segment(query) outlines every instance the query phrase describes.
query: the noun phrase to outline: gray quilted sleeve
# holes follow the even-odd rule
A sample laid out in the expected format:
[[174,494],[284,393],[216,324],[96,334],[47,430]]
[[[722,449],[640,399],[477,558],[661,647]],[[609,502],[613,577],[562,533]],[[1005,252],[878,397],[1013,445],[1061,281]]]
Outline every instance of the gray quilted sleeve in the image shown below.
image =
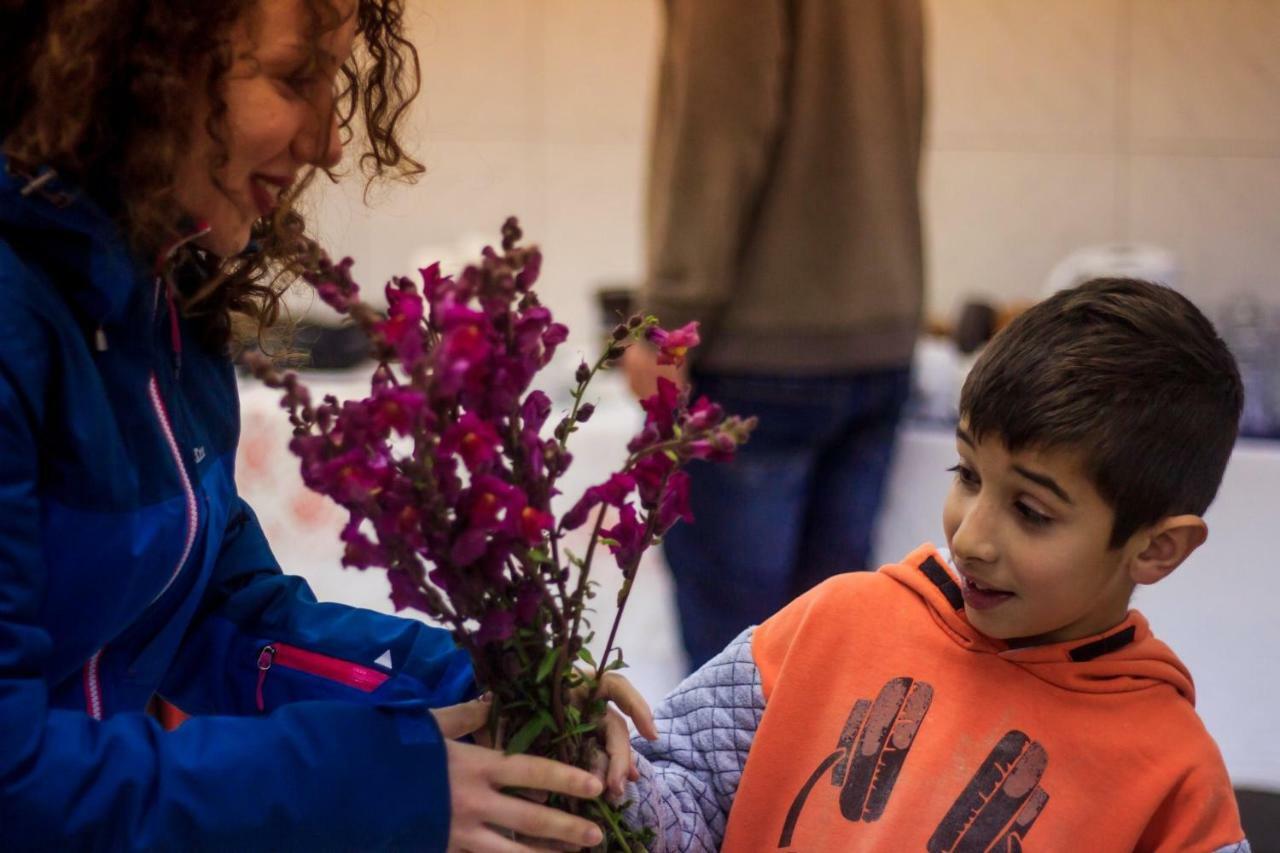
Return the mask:
[[656,836],[649,849],[654,853],[719,851],[727,820],[748,754],[765,707],[760,675],[751,653],[751,628],[732,641],[722,652],[686,679],[654,710],[659,736],[658,741],[633,740],[641,780],[628,787],[627,797],[633,802],[626,815],[631,823],[655,828]]

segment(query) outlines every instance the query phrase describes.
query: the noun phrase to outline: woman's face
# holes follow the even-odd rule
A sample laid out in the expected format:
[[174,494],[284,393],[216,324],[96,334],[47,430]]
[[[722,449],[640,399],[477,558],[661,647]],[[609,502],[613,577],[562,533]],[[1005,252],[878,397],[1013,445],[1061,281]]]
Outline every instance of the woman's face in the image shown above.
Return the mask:
[[236,26],[232,34],[234,60],[223,89],[226,110],[222,133],[227,161],[210,174],[211,157],[220,149],[206,128],[209,106],[197,110],[191,150],[178,169],[176,194],[183,211],[211,228],[198,242],[201,247],[224,258],[241,252],[248,244],[253,222],[271,214],[281,197],[307,167],[337,165],[342,153],[334,104],[337,75],[342,64],[351,56],[356,32],[355,0],[340,0],[334,4],[343,16],[341,25],[319,36],[317,58],[313,63],[307,43],[310,18],[304,0],[261,0],[254,12]]

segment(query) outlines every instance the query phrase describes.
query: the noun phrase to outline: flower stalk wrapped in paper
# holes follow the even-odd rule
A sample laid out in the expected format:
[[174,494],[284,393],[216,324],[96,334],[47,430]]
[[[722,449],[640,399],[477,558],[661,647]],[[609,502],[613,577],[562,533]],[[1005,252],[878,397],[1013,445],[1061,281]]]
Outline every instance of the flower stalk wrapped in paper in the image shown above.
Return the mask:
[[[581,363],[573,379],[572,405],[547,433],[553,403],[530,383],[568,336],[532,291],[542,260],[537,248],[519,246],[520,231],[513,218],[503,226],[502,252],[486,249],[480,263],[449,279],[435,266],[421,271],[421,286],[403,277],[388,284],[386,316],[360,301],[349,258],[335,265],[318,252],[305,276],[324,301],[366,329],[376,361],[369,396],[361,400],[313,399],[295,374],[278,374],[266,359],[255,359],[254,370],[267,384],[282,389],[295,434],[290,449],[301,458],[304,482],[350,511],[350,521],[341,532],[346,567],[387,569],[395,608],[415,608],[448,627],[473,660],[478,683],[493,694],[490,734],[504,750],[549,756],[588,769],[598,766],[599,728],[607,703],[598,695],[602,675],[623,665],[615,635],[643,553],[679,520],[689,521],[687,461],[730,459],[755,422],[727,416],[705,397],[693,401],[672,383],[661,379],[657,393],[642,402],[646,415],[643,430],[630,442],[624,467],[590,488],[557,521],[550,504],[571,461],[569,439],[593,414],[586,396],[592,378],[640,339],[657,346],[661,362],[679,364],[698,339],[696,323],[668,333],[651,317],[634,317],[617,327],[595,364]],[[591,570],[603,545],[624,575],[615,616],[598,661],[587,648],[594,638],[585,616],[592,594]],[[619,808],[602,800],[558,804],[599,821],[609,850],[640,849],[647,831],[624,825]],[[569,552],[563,536],[579,527],[591,530],[583,555]]]

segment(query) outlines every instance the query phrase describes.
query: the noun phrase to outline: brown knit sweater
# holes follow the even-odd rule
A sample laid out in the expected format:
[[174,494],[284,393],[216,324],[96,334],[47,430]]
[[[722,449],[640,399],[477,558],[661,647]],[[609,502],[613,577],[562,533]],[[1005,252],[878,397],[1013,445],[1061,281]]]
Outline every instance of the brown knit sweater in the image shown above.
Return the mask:
[[705,342],[699,364],[708,369],[732,372],[835,374],[908,363],[920,321],[923,259],[918,182],[924,108],[924,34],[920,0],[666,0],[666,33],[657,97],[648,204],[648,272],[640,301],[668,327],[701,319]]

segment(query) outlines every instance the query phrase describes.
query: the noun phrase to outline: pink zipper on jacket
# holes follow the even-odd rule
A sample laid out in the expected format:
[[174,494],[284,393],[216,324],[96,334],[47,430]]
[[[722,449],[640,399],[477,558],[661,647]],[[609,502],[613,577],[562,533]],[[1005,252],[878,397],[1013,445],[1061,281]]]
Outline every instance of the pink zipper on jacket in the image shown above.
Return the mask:
[[149,394],[157,417],[179,475],[185,501],[186,521],[186,533],[183,549],[164,587],[153,597],[152,602],[160,598],[174,582],[190,554],[195,540],[198,528],[198,504],[193,485],[190,479],[165,406],[160,394],[158,381],[156,375],[152,373],[149,384]]
[[[179,474],[186,506],[186,536],[182,553],[164,587],[150,600],[152,604],[167,591],[177,577],[191,552],[198,528],[198,503],[167,412],[160,394],[157,378],[153,370],[149,380],[148,391],[151,402]],[[210,232],[211,227],[206,221],[199,221],[192,232],[184,236],[163,251],[156,260],[156,293],[152,314],[158,309],[158,301],[162,288],[168,301],[170,342],[176,371],[180,369],[182,349],[181,332],[173,292],[175,288],[166,273],[168,265],[183,246]],[[86,709],[92,719],[102,720],[103,707],[99,666],[106,645],[96,651],[84,665],[83,675]],[[101,352],[107,350],[107,341],[104,329],[100,325],[95,334],[95,349]]]
[[84,688],[87,712],[92,719],[100,721],[103,717],[103,710],[99,672],[99,664],[103,649],[98,649],[84,665]]
[[259,711],[266,710],[263,689],[267,673],[273,666],[280,666],[329,680],[369,693],[381,686],[390,676],[380,670],[282,643],[273,643],[265,646],[260,650],[257,663],[259,673],[256,692],[256,703]]
[[[158,379],[153,371],[150,377],[148,387],[149,398],[178,473],[184,497],[186,530],[182,551],[165,584],[153,597],[150,603],[154,603],[169,589],[190,556],[198,529],[198,501],[171,424],[170,419],[159,389]],[[87,711],[93,719],[102,719],[103,709],[99,665],[105,646],[97,651],[84,666],[84,685]]]

